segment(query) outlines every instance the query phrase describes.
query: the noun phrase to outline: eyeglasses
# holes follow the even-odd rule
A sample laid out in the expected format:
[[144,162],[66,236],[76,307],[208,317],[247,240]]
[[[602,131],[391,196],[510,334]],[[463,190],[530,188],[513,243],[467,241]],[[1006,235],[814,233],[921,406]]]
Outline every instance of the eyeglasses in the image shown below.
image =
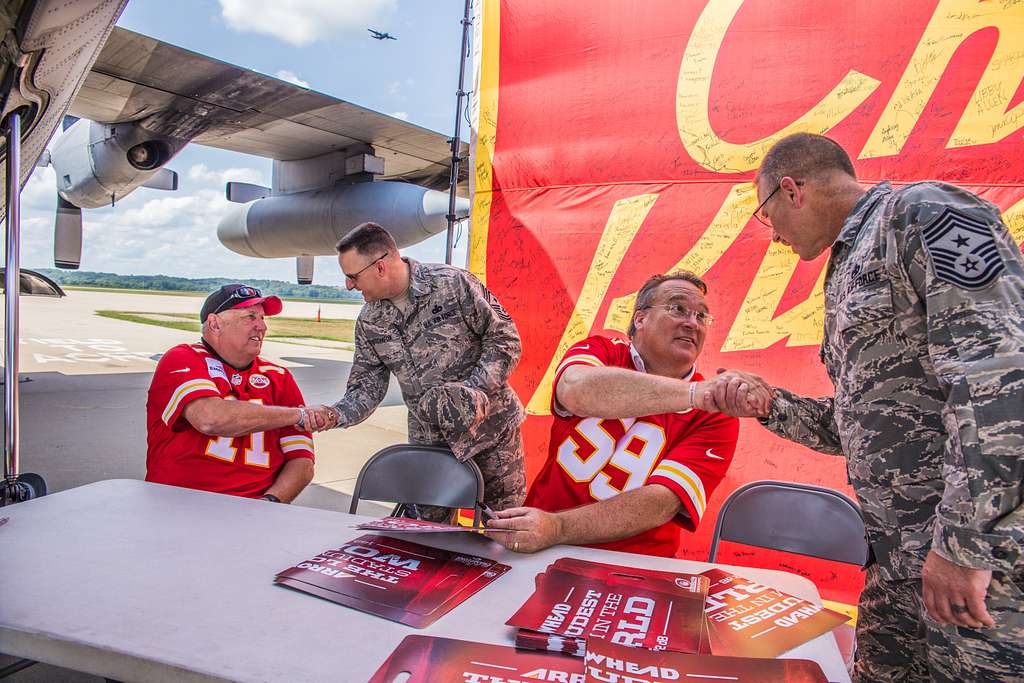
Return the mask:
[[388,256],[389,252],[385,251],[382,255],[373,260],[360,270],[353,274],[344,274],[345,278],[354,283],[361,274],[375,264]]
[[[760,223],[769,228],[773,228],[771,220],[764,212],[764,208],[769,201],[781,188],[781,179],[779,183],[775,188],[758,206],[752,214]],[[805,181],[798,180],[793,182],[798,186],[803,186]]]
[[707,327],[713,323],[714,317],[707,312],[689,309],[679,304],[669,303],[671,304],[655,304],[646,306],[645,308],[664,308],[668,312],[669,316],[677,320],[683,320],[692,319],[699,325]]
[[262,297],[260,289],[244,286],[237,289],[211,313],[218,314],[232,307],[233,302],[238,301],[242,301]]

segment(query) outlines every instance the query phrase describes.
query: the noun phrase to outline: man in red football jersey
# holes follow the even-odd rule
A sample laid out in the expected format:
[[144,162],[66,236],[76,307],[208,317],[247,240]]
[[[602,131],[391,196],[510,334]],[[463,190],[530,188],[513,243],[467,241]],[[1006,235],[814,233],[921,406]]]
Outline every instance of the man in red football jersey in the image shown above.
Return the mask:
[[721,382],[740,401],[764,404],[770,399],[763,388],[726,373],[706,383],[694,368],[712,318],[705,299],[707,285],[689,271],[652,276],[638,292],[629,331],[631,342],[594,335],[575,344],[566,353],[555,374],[548,459],[529,491],[524,506],[496,512],[488,524],[488,535],[514,551],[533,552],[560,543],[589,545],[608,549],[673,557],[679,545],[681,530],[695,531],[705,510],[709,496],[725,474],[736,448],[738,419],[698,409],[710,384]]
[[202,338],[198,344],[179,344],[163,355],[154,374],[147,400],[147,481],[286,503],[291,502],[312,479],[314,451],[310,431],[321,426],[312,410],[306,411],[300,390],[287,369],[259,357],[267,327],[263,317],[280,314],[283,305],[277,296],[263,296],[258,289],[239,284],[225,285],[208,296],[201,310]]

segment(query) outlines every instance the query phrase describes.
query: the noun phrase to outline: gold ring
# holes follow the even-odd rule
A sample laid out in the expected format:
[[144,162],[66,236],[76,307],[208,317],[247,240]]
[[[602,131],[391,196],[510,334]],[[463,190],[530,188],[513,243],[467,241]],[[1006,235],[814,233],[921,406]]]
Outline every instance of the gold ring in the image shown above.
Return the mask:
[[518,540],[514,542],[513,549],[514,552],[518,552],[519,546],[519,542]]

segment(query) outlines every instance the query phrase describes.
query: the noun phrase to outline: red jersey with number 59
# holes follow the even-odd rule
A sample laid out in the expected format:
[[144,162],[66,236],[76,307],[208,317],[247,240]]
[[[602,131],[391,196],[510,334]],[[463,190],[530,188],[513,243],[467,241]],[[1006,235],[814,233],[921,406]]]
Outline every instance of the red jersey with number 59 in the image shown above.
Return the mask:
[[[596,502],[645,485],[660,484],[670,489],[681,501],[683,510],[674,520],[627,539],[594,546],[608,549],[662,556],[674,556],[679,545],[681,529],[695,530],[705,511],[708,498],[724,476],[734,454],[739,430],[738,418],[697,410],[620,419],[585,418],[573,415],[560,406],[552,391],[553,422],[547,460],[528,493],[525,504],[548,511],[558,511]],[[575,365],[618,367],[644,372],[643,360],[628,341],[592,336],[576,344],[567,351],[555,374],[555,388],[566,368]],[[699,381],[704,378],[693,372],[688,379]]]
[[147,481],[246,497],[260,497],[272,484],[285,461],[300,457],[314,459],[313,442],[310,434],[291,427],[254,433],[238,437],[211,437],[196,430],[182,415],[185,406],[197,399],[209,397],[256,402],[264,405],[299,406],[304,404],[301,393],[288,369],[257,357],[247,370],[237,371],[209,352],[203,344],[181,344],[165,353],[158,364],[149,390],[147,404]]

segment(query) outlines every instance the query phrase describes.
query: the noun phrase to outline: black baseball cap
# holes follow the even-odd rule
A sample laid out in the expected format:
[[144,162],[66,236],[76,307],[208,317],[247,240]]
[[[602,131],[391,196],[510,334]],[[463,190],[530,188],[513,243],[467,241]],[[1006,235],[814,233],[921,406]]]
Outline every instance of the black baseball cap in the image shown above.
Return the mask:
[[223,286],[209,295],[202,306],[200,314],[200,322],[205,322],[209,315],[219,313],[228,310],[263,304],[265,316],[273,316],[279,314],[283,308],[281,300],[276,296],[263,296],[259,289],[242,284],[230,284]]

